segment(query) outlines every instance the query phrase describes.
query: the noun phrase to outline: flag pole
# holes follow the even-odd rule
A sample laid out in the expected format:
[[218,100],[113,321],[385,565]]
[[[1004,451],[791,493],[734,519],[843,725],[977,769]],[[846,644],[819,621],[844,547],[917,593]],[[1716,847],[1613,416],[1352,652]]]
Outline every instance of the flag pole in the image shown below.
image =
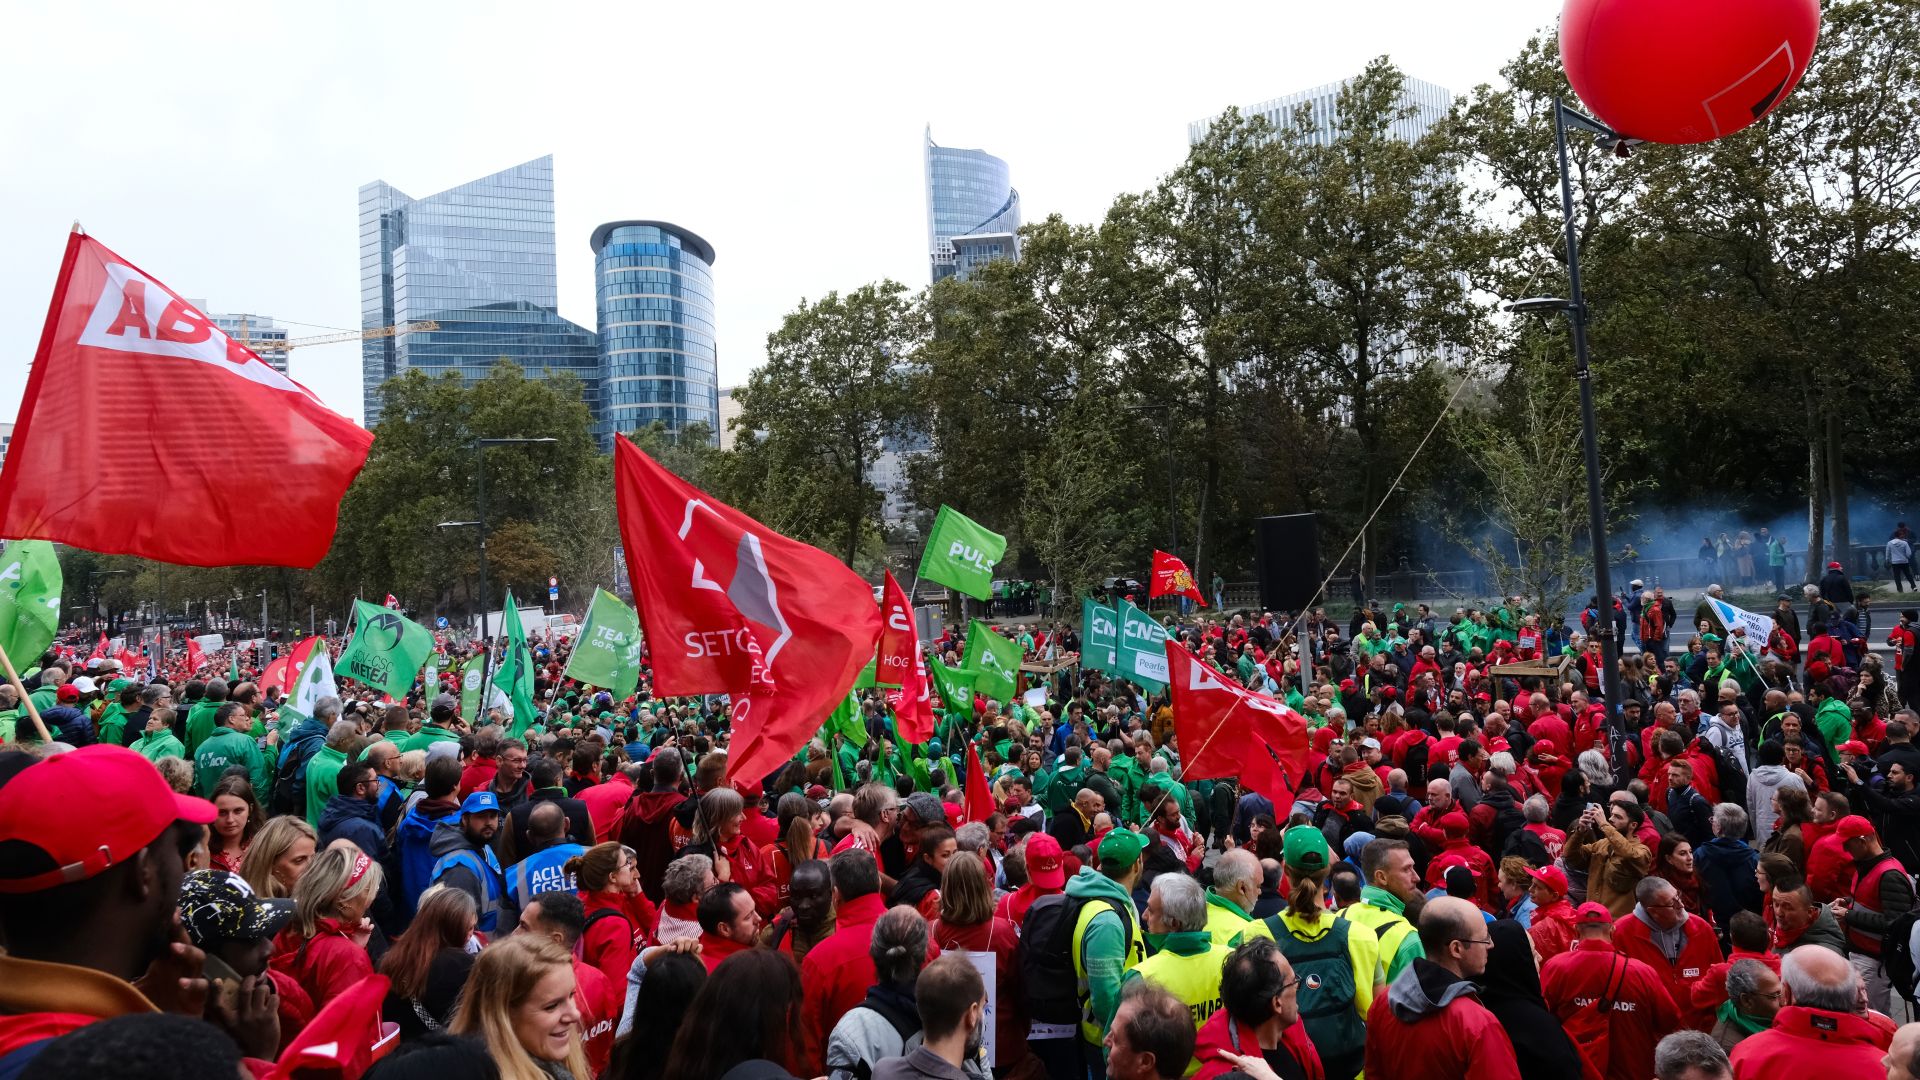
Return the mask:
[[0,665],[4,665],[4,669],[9,683],[15,689],[33,724],[43,742],[52,742],[50,734],[43,720],[24,687],[11,660],[7,655],[3,647],[0,647]]

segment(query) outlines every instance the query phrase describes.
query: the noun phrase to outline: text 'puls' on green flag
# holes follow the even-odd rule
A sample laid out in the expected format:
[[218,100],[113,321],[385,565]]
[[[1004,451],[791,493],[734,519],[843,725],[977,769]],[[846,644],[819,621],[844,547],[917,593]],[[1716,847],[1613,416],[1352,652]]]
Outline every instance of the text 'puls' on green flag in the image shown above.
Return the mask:
[[54,640],[60,620],[63,575],[52,543],[41,540],[8,541],[0,558],[0,645],[19,671],[38,666],[41,656]]
[[636,613],[607,590],[597,588],[586,619],[564,674],[584,684],[607,688],[619,699],[633,695],[639,677],[641,636]]
[[993,569],[1005,554],[1006,537],[992,532],[949,507],[941,505],[924,548],[918,576],[956,589],[965,594],[984,601],[992,598]]
[[1083,600],[1083,621],[1081,662],[1083,666],[1111,674],[1117,673],[1116,647],[1118,636],[1118,625],[1115,609],[1095,603],[1090,597]]
[[1163,646],[1170,636],[1165,628],[1127,600],[1122,599],[1117,602],[1117,612],[1120,625],[1120,635],[1117,647],[1118,676],[1141,686],[1152,693],[1165,689],[1168,679],[1168,665]]
[[971,718],[972,712],[973,689],[979,673],[971,668],[950,668],[938,659],[930,655],[927,662],[934,689],[943,701],[943,711],[962,715]]
[[1018,690],[1019,669],[1024,656],[1019,645],[993,631],[991,627],[979,620],[971,620],[967,637],[966,666],[979,674],[973,686],[991,700],[1003,703],[1010,702]]
[[433,648],[432,633],[388,608],[355,600],[355,633],[336,662],[336,675],[350,678],[395,698],[402,698],[409,692]]
[[514,718],[507,734],[513,737],[521,737],[534,720],[534,671],[532,657],[511,589],[506,592],[502,615],[508,642],[494,681],[511,705]]

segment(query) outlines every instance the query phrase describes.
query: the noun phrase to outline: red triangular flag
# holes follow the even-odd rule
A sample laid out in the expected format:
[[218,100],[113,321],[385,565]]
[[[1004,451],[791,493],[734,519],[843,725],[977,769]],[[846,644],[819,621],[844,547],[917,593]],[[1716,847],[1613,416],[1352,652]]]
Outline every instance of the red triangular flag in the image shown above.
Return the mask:
[[104,659],[108,656],[109,640],[106,634],[102,633],[99,638],[98,642],[95,649],[89,659]]
[[1182,778],[1193,779],[1239,777],[1245,787],[1265,795],[1282,811],[1292,803],[1292,787],[1304,774],[1306,727],[1304,718],[1277,700],[1237,686],[1171,640],[1165,646],[1169,669],[1169,689],[1182,760]]
[[[364,464],[373,436],[235,342],[183,298],[90,238],[74,232],[70,239],[0,477],[0,536],[51,540],[94,551],[196,566],[265,565],[311,568],[330,548],[344,492]],[[103,439],[96,434],[101,415],[126,431],[169,431],[183,415],[208,420],[191,438]],[[109,513],[109,508],[138,504],[140,513]]]
[[889,570],[885,578],[882,606],[884,620],[877,661],[876,682],[896,685],[900,688],[887,693],[886,697],[895,714],[896,725],[902,741],[922,745],[932,739],[934,724],[930,696],[929,677],[919,645],[910,601]]
[[1153,555],[1149,596],[1177,595],[1189,597],[1202,607],[1208,606],[1194,576],[1184,562],[1175,556],[1156,549]]
[[791,758],[840,702],[874,652],[882,624],[868,585],[832,555],[779,534],[679,479],[625,439],[615,439],[617,513],[638,613],[652,650],[654,692],[665,697],[717,692],[732,695],[728,777],[760,780]]
[[976,746],[969,740],[967,746],[967,774],[965,788],[966,812],[969,821],[984,822],[997,810]]
[[388,593],[385,598],[384,606],[389,609],[399,610],[401,604],[396,597],[392,594]]
[[204,662],[204,650],[196,639],[189,637],[185,641],[188,668],[189,672],[197,672]]

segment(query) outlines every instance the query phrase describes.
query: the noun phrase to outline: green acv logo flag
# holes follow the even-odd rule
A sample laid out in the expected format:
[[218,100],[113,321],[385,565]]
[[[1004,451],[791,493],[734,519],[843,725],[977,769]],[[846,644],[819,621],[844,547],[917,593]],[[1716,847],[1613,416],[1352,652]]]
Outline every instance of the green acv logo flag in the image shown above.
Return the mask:
[[566,676],[588,685],[607,688],[618,698],[630,696],[638,685],[641,636],[636,614],[616,597],[603,589],[597,590],[565,672]]
[[1006,537],[994,533],[944,504],[939,510],[923,551],[919,572],[921,577],[954,588],[965,594],[984,601],[992,598],[993,569],[1005,555]]
[[403,697],[413,686],[433,648],[432,633],[390,609],[356,600],[355,605],[356,630],[352,640],[338,659],[336,673],[378,689],[390,697]]
[[51,542],[37,540],[8,541],[0,561],[0,644],[17,669],[23,670],[35,666],[56,635],[60,616],[63,575]]

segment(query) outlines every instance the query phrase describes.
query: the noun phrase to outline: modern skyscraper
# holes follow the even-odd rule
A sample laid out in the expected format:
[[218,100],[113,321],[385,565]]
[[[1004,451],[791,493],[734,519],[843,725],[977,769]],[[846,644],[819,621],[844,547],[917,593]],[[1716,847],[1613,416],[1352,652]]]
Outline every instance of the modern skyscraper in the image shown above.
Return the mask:
[[383,383],[416,367],[434,375],[456,370],[469,382],[478,381],[503,357],[520,364],[531,378],[571,371],[583,382],[583,395],[597,420],[601,415],[598,344],[593,333],[557,314],[556,253],[551,155],[545,156],[431,196],[415,199],[380,180],[359,189],[363,329],[431,320],[440,328],[363,342],[364,421],[369,428],[380,422]]
[[[1240,111],[1246,116],[1262,115],[1277,129],[1293,124],[1295,110],[1304,103],[1310,105],[1312,126],[1309,141],[1321,145],[1330,145],[1338,131],[1337,101],[1339,93],[1349,80],[1342,80],[1252,105]],[[1407,76],[1404,81],[1402,100],[1415,108],[1413,115],[1394,124],[1392,130],[1395,135],[1410,141],[1417,140],[1448,114],[1452,104],[1452,95],[1443,87]],[[1200,143],[1219,114],[1188,124],[1189,144]]]
[[688,230],[664,221],[634,220],[603,223],[591,236],[594,255],[603,411],[598,430],[604,445],[611,446],[612,437],[661,421],[675,435],[691,423],[702,423],[718,441],[720,409],[711,267],[716,255],[710,243]]
[[289,337],[289,329],[277,326],[272,317],[250,314],[228,314],[211,312],[203,300],[189,299],[189,303],[200,310],[219,330],[236,340],[249,343],[252,351],[281,374],[287,374],[290,350],[277,342],[285,342]]
[[935,281],[965,272],[994,257],[1018,258],[1017,232],[1021,223],[1019,194],[1011,185],[1009,167],[1004,160],[980,150],[941,147],[933,142],[929,125],[926,134],[925,153],[931,278]]

